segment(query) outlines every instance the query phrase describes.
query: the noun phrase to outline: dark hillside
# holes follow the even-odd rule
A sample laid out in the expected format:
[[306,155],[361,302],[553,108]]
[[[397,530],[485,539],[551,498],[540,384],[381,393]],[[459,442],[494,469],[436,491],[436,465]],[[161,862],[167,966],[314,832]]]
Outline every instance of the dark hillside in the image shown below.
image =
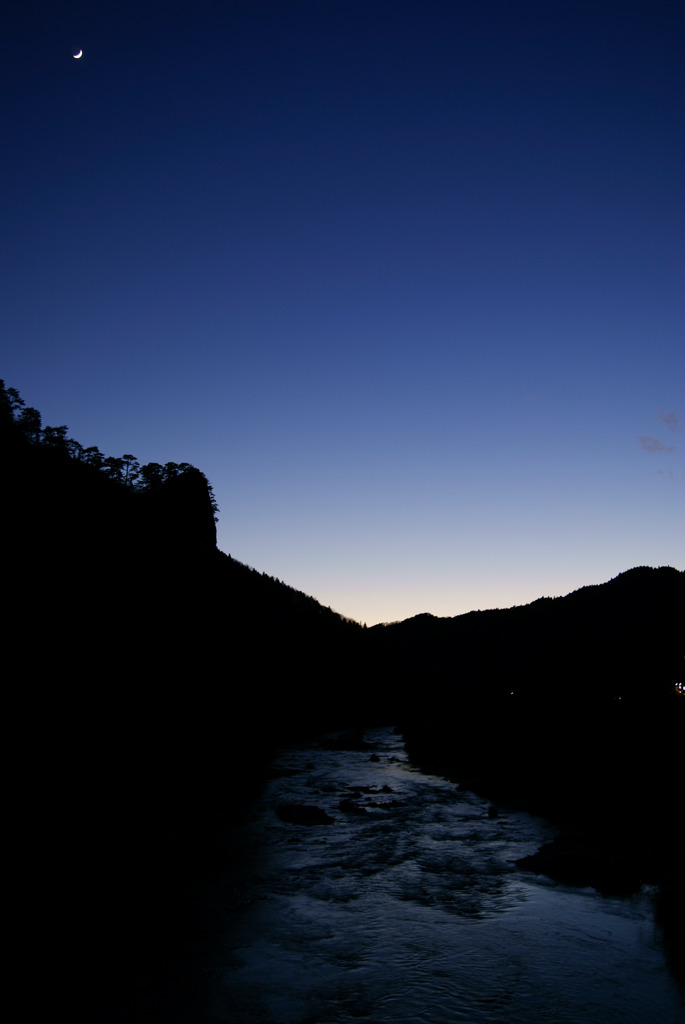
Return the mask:
[[[683,668],[683,610],[685,606],[685,574],[671,568],[630,570],[603,585],[584,588],[563,598],[540,600],[526,606],[468,614],[447,620],[424,616],[369,631],[378,657],[392,664],[398,688],[407,694],[401,712],[408,744],[415,755],[476,784],[499,798],[523,799],[545,813],[599,818],[612,823],[626,815],[629,803],[653,793],[641,811],[651,819],[650,828],[669,831],[672,818],[665,810],[676,801],[685,699],[677,691]],[[410,688],[412,679],[422,679],[420,690]]]
[[560,839],[524,865],[568,882],[629,891],[645,881],[659,883],[658,913],[674,974],[685,985],[685,908],[682,771],[685,736],[685,574],[672,568],[639,567],[623,573],[605,584],[583,588],[563,598],[538,600],[526,606],[471,613],[447,620],[425,615],[368,631],[374,658],[390,670],[399,696],[399,713],[408,752],[416,763],[448,776],[497,802],[532,810],[559,823]]
[[530,861],[529,867],[578,884],[630,890],[644,881],[659,882],[662,895],[660,905],[676,975],[682,977],[685,900],[683,882],[682,763],[685,734],[685,696],[683,689],[685,574],[674,569],[638,567],[603,585],[584,588],[563,598],[540,600],[524,607],[472,613],[449,620],[423,616],[370,631],[377,657],[390,663],[404,697],[400,713],[407,749],[415,762],[445,774],[497,802],[523,807],[555,820],[562,828],[559,841]]
[[225,823],[243,811],[259,786],[273,743],[339,722],[354,724],[361,713],[347,679],[359,679],[361,628],[295,590],[216,551],[213,495],[203,474],[192,467],[153,467],[141,487],[72,455],[62,434],[28,435],[16,415],[0,402],[0,443],[4,470],[2,511],[3,577],[8,606],[4,615],[3,658],[13,761],[22,766],[10,798],[15,861],[32,877],[31,905],[39,904],[41,920],[75,922],[64,942],[95,987],[106,990],[135,975],[150,956],[178,940],[191,887],[225,855],[220,846]]
[[672,693],[674,681],[682,676],[685,574],[671,568],[655,569],[644,567],[628,571],[603,585],[587,587],[561,598],[542,598],[528,605],[474,612],[449,619],[422,614],[403,622],[374,627],[369,633],[375,650],[392,665],[398,679],[420,678],[437,701],[470,701],[490,705],[495,697],[507,697],[513,692],[518,700],[551,703],[561,702],[566,709],[577,701],[647,700]]

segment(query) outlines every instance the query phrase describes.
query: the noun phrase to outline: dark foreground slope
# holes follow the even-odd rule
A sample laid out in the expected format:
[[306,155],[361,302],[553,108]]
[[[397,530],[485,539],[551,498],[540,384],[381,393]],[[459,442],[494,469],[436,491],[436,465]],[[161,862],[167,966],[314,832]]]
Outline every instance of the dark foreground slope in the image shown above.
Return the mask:
[[217,552],[211,493],[202,474],[190,468],[157,487],[141,491],[121,484],[57,448],[31,441],[7,415],[0,424],[3,465],[2,552],[6,610],[3,621],[4,701],[12,769],[8,807],[16,893],[23,910],[17,928],[28,930],[27,942],[60,951],[47,961],[58,966],[56,982],[85,997],[88,991],[116,992],[182,939],[193,887],[226,855],[220,844],[226,822],[243,811],[258,788],[274,742],[337,724],[354,724],[359,713],[358,697],[346,680],[359,678],[361,629],[308,597]]

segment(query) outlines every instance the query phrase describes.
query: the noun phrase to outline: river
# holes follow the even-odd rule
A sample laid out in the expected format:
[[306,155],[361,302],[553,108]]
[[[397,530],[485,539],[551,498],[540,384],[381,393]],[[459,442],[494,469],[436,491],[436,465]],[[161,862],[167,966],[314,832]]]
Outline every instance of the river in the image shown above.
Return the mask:
[[[631,897],[602,896],[594,890],[568,887],[518,869],[514,862],[535,850],[555,834],[549,823],[521,812],[501,811],[496,817],[486,802],[443,779],[416,771],[408,762],[400,738],[389,728],[366,731],[371,750],[333,749],[316,746],[290,747],[279,751],[270,779],[248,824],[233,829],[231,866],[223,885],[221,935],[206,984],[204,1016],[217,1024],[512,1024],[680,1024],[685,1018],[682,996],[668,972],[653,919],[652,892],[643,891]],[[316,812],[324,812],[332,821],[315,824]]]

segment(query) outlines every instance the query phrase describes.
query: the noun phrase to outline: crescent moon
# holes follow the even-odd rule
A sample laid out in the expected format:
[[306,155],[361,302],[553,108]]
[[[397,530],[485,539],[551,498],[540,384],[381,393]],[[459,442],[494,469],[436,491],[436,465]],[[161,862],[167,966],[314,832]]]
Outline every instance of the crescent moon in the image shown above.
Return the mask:
[[77,53],[72,56],[76,59],[78,59],[82,57],[83,51],[80,49],[78,53]]

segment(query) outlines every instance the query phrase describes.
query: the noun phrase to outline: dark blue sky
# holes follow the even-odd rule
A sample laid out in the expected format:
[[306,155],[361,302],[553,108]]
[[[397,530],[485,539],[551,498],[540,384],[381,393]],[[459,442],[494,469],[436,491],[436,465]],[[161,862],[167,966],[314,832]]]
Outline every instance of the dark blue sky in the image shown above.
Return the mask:
[[523,602],[608,578],[636,564],[685,566],[683,428],[685,380],[683,333],[683,62],[685,9],[680,2],[345,2],[335,0],[165,3],[11,4],[2,86],[4,152],[1,376],[52,424],[68,423],[72,437],[112,455],[132,451],[143,461],[190,461],[208,474],[220,503],[219,547],[362,621],[389,620],[428,610],[440,615]]

